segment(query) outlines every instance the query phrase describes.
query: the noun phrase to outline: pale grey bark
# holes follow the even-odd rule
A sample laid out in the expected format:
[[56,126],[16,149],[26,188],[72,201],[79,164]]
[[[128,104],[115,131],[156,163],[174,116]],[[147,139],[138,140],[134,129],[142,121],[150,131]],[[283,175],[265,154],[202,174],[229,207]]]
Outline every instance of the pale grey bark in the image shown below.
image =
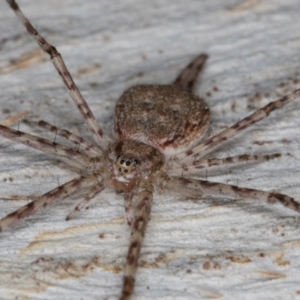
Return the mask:
[[[18,1],[24,12],[45,38],[56,46],[61,53],[97,119],[109,135],[114,105],[118,97],[126,87],[139,83],[170,83],[190,59],[202,52],[211,55],[196,89],[206,100],[212,111],[212,123],[208,134],[216,133],[269,102],[293,90],[300,79],[300,42],[299,0],[278,1],[220,1],[75,1]],[[196,299],[214,297],[226,299],[295,299],[300,291],[300,236],[299,215],[279,205],[272,206],[243,200],[228,202],[223,199],[203,201],[182,201],[171,195],[155,195],[152,216],[142,250],[135,291],[135,299]],[[116,298],[121,289],[123,265],[129,241],[129,231],[126,224],[122,197],[108,191],[97,197],[92,208],[83,212],[74,220],[66,222],[65,217],[74,206],[77,198],[70,198],[22,222],[13,228],[1,233],[0,241],[0,299],[26,298],[35,299],[89,299]],[[41,119],[73,131],[87,137],[88,132],[47,56],[37,53],[31,54],[38,49],[3,0],[0,4],[0,89],[0,121],[13,114],[32,109],[31,120]],[[260,154],[280,152],[284,155],[279,159],[251,165],[231,166],[207,174],[210,180],[270,191],[279,191],[300,200],[300,138],[299,131],[300,101],[296,101],[256,125],[215,153],[220,157],[242,154]],[[32,195],[42,194],[74,177],[62,164],[39,152],[1,138],[0,143],[0,198],[11,194]],[[27,202],[4,200],[0,202],[1,217]],[[29,53],[38,60],[14,71],[12,62]],[[47,135],[20,123],[19,129],[50,138],[54,135]]]

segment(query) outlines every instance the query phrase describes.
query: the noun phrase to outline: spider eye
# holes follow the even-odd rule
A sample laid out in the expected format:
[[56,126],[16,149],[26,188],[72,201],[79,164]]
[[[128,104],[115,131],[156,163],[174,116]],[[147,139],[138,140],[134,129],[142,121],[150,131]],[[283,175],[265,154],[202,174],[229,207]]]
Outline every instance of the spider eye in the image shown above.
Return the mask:
[[134,176],[135,172],[137,171],[136,168],[137,163],[138,165],[138,160],[132,157],[128,157],[124,155],[125,156],[120,156],[118,157],[116,162],[115,163],[116,169],[120,176],[126,176],[124,177],[132,176],[130,177]]

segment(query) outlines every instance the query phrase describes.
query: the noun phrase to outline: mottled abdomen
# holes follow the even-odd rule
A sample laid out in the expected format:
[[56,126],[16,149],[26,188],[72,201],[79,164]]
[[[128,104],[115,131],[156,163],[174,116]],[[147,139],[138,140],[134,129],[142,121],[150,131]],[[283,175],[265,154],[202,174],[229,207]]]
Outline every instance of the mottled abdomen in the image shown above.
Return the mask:
[[203,136],[209,123],[210,113],[206,103],[201,99],[175,86],[167,85],[138,85],[130,88],[123,93],[118,102],[115,109],[114,122],[114,132],[117,139],[124,140],[132,140],[141,142],[150,145],[159,150],[166,155],[173,155],[187,150],[196,144]]

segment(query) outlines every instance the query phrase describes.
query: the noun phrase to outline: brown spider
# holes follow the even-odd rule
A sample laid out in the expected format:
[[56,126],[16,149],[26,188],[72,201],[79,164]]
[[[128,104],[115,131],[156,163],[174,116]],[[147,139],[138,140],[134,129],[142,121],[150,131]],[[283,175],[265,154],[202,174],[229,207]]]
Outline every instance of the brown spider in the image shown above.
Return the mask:
[[74,82],[59,53],[40,35],[23,14],[14,0],[6,0],[29,33],[44,51],[48,53],[90,131],[97,146],[66,130],[60,129],[41,120],[34,124],[64,137],[78,146],[77,150],[16,130],[0,125],[0,135],[53,155],[78,170],[79,177],[68,182],[43,195],[0,220],[0,231],[52,204],[82,189],[88,189],[87,196],[79,202],[71,213],[67,216],[67,220],[71,219],[97,195],[107,187],[114,187],[116,191],[124,193],[125,209],[127,222],[131,229],[130,243],[125,266],[123,287],[120,299],[129,299],[133,292],[138,259],[150,214],[154,190],[172,190],[187,198],[199,198],[210,195],[236,198],[243,197],[267,202],[271,204],[278,202],[300,213],[300,204],[286,195],[191,178],[201,169],[212,166],[274,158],[279,155],[242,155],[224,158],[213,158],[207,159],[203,157],[246,128],[268,116],[272,111],[285,105],[300,95],[300,89],[276,101],[272,102],[220,133],[202,142],[201,141],[209,124],[210,116],[209,109],[204,101],[192,93],[195,82],[208,57],[204,54],[199,55],[185,68],[171,85],[139,85],[130,88],[123,93],[116,106],[114,118],[114,132],[116,140],[110,139],[103,131],[97,122]]

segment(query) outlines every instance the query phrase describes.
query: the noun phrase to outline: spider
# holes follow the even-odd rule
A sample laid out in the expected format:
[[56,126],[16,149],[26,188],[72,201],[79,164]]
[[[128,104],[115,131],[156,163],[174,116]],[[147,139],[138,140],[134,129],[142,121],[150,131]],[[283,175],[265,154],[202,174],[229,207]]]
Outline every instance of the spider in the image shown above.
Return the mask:
[[87,194],[67,216],[67,220],[74,218],[79,211],[88,205],[93,198],[106,188],[111,187],[124,195],[126,221],[132,231],[124,271],[123,286],[120,299],[129,299],[133,292],[138,259],[150,214],[154,190],[164,191],[172,190],[187,198],[199,199],[204,196],[225,196],[233,198],[243,197],[267,202],[271,204],[278,202],[295,211],[300,212],[300,204],[290,197],[279,193],[273,193],[193,178],[203,169],[213,166],[249,161],[266,160],[278,157],[278,154],[268,155],[241,155],[224,158],[204,158],[212,151],[251,125],[265,118],[274,110],[280,108],[300,95],[300,88],[276,101],[272,102],[220,133],[202,141],[208,127],[210,118],[209,108],[203,100],[193,94],[193,87],[208,57],[206,54],[201,54],[191,61],[180,73],[171,85],[139,85],[131,87],[123,93],[116,105],[114,117],[114,141],[104,133],[77,87],[57,50],[41,36],[24,15],[14,0],[7,0],[9,5],[29,33],[43,50],[49,54],[68,91],[78,108],[93,137],[93,144],[66,130],[63,130],[43,121],[33,123],[72,142],[77,148],[72,148],[16,130],[0,125],[1,136],[51,154],[77,170],[78,177],[46,193],[0,220],[0,231],[52,204],[83,189],[87,189]]

